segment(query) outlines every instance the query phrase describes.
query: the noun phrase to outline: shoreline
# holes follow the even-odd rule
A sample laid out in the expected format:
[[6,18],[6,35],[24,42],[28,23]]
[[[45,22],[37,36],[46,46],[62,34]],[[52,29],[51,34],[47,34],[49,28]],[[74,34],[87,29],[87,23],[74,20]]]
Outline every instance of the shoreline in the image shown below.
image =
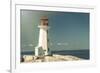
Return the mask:
[[21,57],[21,62],[33,62],[31,63],[40,62],[51,62],[64,61],[72,61],[85,60],[83,59],[75,56],[69,55],[63,55],[53,54],[49,56],[41,56],[27,55],[23,55],[22,59]]
[[[51,51],[50,54],[55,54],[64,55],[65,56],[66,55],[70,55],[78,57],[84,59],[90,59],[90,53],[88,49],[84,49],[86,50],[65,50],[55,51],[49,50]],[[28,55],[35,55],[34,51],[22,51],[21,54],[21,56]]]

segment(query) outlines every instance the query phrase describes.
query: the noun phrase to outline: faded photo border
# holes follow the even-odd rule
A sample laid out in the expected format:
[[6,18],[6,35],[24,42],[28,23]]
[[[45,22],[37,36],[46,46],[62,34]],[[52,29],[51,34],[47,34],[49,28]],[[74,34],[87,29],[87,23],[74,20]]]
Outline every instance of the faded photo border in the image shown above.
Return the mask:
[[[77,7],[78,5],[75,6],[74,4],[71,8],[71,6],[62,6],[58,5],[56,6],[50,5],[52,6],[47,5],[43,4],[45,5],[35,5],[34,3],[32,4],[16,4],[15,2],[11,4],[12,8],[11,6],[11,64],[10,62],[11,66],[11,72],[13,73],[19,71],[32,71],[40,69],[40,70],[45,69],[43,70],[47,69],[51,70],[52,69],[58,69],[56,68],[60,69],[67,68],[79,67],[90,66],[94,65],[96,61],[95,60],[95,21],[94,16],[95,18],[94,12],[95,12],[93,7],[86,8],[84,7],[80,7],[82,6]],[[85,12],[83,13],[87,12],[90,13],[90,60],[80,61],[74,61],[72,62],[73,61],[67,62],[55,62],[41,63],[35,64],[37,63],[32,64],[30,63],[24,64],[26,63],[21,64],[20,61],[20,11],[21,9],[34,10],[38,10],[53,11],[68,12]]]

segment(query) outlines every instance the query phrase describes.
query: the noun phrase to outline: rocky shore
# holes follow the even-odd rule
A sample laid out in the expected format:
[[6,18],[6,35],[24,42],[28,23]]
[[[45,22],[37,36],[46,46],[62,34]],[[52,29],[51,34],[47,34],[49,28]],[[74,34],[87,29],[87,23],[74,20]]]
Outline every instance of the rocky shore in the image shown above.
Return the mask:
[[38,62],[48,62],[61,61],[73,61],[82,60],[82,59],[75,56],[67,55],[60,55],[54,54],[51,56],[37,56],[29,55],[25,55],[21,58],[21,62],[33,62],[31,63]]

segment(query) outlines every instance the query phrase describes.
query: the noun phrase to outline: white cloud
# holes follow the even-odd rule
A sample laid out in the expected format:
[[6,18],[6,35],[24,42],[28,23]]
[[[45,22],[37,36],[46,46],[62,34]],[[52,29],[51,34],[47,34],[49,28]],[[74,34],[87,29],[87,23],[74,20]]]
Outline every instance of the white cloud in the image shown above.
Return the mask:
[[28,46],[33,46],[33,44],[29,44]]
[[57,45],[62,45],[62,43],[57,43]]
[[57,45],[61,45],[66,46],[69,44],[67,43],[57,43]]
[[53,44],[54,43],[50,43],[51,47]]

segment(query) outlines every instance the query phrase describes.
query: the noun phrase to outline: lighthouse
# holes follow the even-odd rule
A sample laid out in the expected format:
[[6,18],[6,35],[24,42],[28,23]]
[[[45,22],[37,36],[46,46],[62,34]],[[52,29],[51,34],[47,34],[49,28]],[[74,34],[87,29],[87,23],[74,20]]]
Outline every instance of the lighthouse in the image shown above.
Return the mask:
[[46,16],[42,16],[44,17],[41,17],[40,21],[40,25],[38,25],[39,31],[39,37],[38,44],[35,48],[35,56],[48,55],[49,54],[48,51],[49,51],[48,46],[48,18]]

